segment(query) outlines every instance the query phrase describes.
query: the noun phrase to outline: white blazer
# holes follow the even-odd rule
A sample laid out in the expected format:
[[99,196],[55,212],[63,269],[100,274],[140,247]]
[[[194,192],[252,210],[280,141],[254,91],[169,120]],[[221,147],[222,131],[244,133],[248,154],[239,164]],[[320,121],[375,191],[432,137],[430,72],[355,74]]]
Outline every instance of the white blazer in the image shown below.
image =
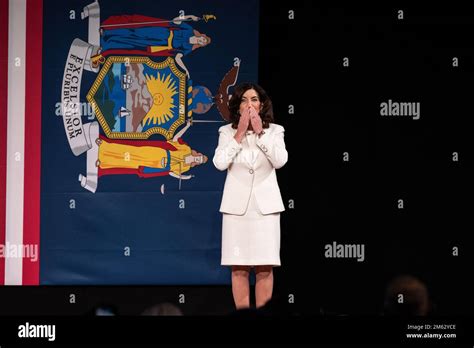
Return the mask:
[[219,171],[227,170],[227,174],[220,208],[220,212],[237,215],[245,214],[252,192],[254,193],[257,204],[262,214],[281,212],[285,210],[277,180],[275,169],[281,168],[288,161],[288,154],[285,147],[284,138],[284,127],[270,122],[269,128],[264,130],[264,134],[257,138],[256,143],[260,150],[256,158],[251,158],[250,151],[241,151],[250,147],[245,135],[240,144],[233,138],[238,129],[233,129],[231,124],[226,125],[219,128],[219,139],[213,160],[215,166]]

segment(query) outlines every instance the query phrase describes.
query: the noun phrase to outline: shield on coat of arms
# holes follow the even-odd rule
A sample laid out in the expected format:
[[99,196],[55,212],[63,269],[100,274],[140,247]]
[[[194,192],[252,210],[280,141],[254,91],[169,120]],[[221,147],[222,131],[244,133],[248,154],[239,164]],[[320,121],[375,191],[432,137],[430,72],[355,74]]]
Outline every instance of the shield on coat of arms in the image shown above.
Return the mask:
[[177,128],[185,123],[187,92],[186,83],[187,85],[186,75],[177,68],[174,60],[171,56],[160,62],[155,62],[148,57],[126,56],[110,56],[106,60],[87,95],[87,100],[91,105],[102,128],[108,138],[121,139],[147,139],[154,134],[161,134],[168,140],[172,138]]

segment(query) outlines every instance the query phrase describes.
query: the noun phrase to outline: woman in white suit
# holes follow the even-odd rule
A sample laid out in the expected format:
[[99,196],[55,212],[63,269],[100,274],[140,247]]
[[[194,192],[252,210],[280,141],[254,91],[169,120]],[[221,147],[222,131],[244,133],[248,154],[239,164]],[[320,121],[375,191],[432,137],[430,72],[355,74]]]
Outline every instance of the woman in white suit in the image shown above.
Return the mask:
[[257,309],[271,299],[273,287],[273,267],[280,266],[280,212],[285,211],[278,184],[275,169],[281,168],[287,161],[288,157],[284,141],[284,128],[273,123],[273,113],[272,102],[264,90],[256,84],[245,83],[236,87],[229,102],[230,124],[220,127],[218,146],[215,151],[213,162],[216,168],[227,173],[220,210],[223,214],[222,231],[222,252],[221,265],[232,266],[232,290],[235,304],[237,309],[250,307],[249,273],[254,266],[256,275],[255,296]]

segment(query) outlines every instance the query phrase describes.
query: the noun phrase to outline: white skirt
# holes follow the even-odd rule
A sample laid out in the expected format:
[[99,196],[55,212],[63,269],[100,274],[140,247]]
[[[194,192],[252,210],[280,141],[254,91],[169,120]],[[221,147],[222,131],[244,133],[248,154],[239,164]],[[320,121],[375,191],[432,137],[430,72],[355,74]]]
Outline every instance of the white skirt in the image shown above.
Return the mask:
[[252,193],[246,213],[242,216],[223,213],[222,234],[222,252],[221,265],[267,265],[280,266],[280,213],[262,215],[259,210],[253,194]]

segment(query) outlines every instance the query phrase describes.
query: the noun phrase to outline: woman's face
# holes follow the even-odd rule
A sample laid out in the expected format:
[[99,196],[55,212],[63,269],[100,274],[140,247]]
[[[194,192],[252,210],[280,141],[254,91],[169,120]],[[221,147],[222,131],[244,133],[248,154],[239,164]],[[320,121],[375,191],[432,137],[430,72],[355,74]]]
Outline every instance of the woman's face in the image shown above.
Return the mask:
[[202,46],[206,46],[208,43],[208,41],[206,37],[202,36],[201,36],[197,38],[198,45],[199,43]]
[[243,95],[241,100],[240,109],[239,108],[240,114],[241,114],[250,107],[252,107],[258,112],[262,111],[261,110],[261,103],[257,92],[253,89],[248,89]]

